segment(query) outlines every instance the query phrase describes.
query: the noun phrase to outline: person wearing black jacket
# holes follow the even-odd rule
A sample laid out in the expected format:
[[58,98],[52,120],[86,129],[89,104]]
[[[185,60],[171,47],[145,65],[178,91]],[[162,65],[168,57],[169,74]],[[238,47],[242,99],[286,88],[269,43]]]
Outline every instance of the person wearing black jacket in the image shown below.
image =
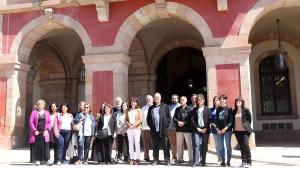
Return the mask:
[[[99,164],[103,163],[107,164],[112,163],[111,158],[112,148],[113,138],[116,127],[116,122],[115,118],[112,113],[112,106],[108,104],[106,104],[104,109],[104,113],[99,117],[98,126],[97,132],[102,132],[99,130],[107,130],[107,136],[100,138],[95,138],[99,140],[97,145],[96,146],[96,156],[94,160],[98,161]],[[97,137],[97,133],[96,136]]]
[[[233,119],[232,113],[232,109],[227,106],[227,96],[223,95],[222,94],[219,98],[220,102],[220,106],[217,108],[216,115],[216,119],[215,123],[211,124],[216,128],[217,132],[217,143],[220,149],[220,153],[221,159],[222,161],[220,165],[224,167],[227,165],[228,166],[230,166],[230,162],[232,154],[231,142],[232,132],[232,123]],[[225,165],[225,152],[224,141],[225,139],[226,146],[227,158],[227,162]]]
[[176,107],[175,113],[173,119],[174,123],[176,127],[176,131],[177,155],[177,164],[181,164],[179,163],[183,162],[183,157],[184,141],[184,139],[187,145],[189,157],[189,161],[192,162],[193,157],[192,156],[193,152],[192,147],[192,136],[191,131],[192,133],[191,124],[191,120],[192,108],[188,106],[187,105],[187,99],[185,96],[181,96],[180,98],[180,102],[181,106],[177,108]]
[[242,162],[241,167],[243,167],[247,168],[252,165],[251,154],[251,152],[249,146],[249,139],[250,135],[253,131],[251,127],[251,114],[249,110],[250,109],[245,108],[245,103],[243,98],[239,97],[235,100],[235,108],[233,111],[233,129],[238,143],[240,147],[241,152],[241,156]]
[[192,135],[193,137],[193,162],[192,166],[194,167],[198,164],[200,155],[201,155],[201,166],[205,166],[206,164],[206,155],[208,146],[208,142],[210,130],[210,113],[209,108],[208,108],[204,105],[205,101],[205,99],[204,95],[200,94],[198,95],[197,96],[197,105],[193,110],[191,119],[191,123],[193,131]]
[[168,144],[168,128],[171,120],[171,116],[167,105],[161,102],[161,97],[160,93],[155,93],[154,98],[154,103],[151,107],[150,105],[147,116],[147,123],[150,129],[151,137],[152,137],[153,149],[153,157],[154,161],[153,161],[152,165],[156,165],[158,163],[159,159],[159,144],[161,140],[163,144],[164,158],[167,164],[167,165],[171,165],[170,160],[170,150]]

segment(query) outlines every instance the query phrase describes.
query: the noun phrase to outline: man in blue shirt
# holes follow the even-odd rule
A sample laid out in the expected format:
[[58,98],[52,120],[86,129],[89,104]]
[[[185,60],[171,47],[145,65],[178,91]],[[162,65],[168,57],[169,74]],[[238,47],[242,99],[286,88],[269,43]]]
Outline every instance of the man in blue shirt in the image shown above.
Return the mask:
[[165,104],[161,102],[161,97],[160,93],[155,93],[154,98],[154,103],[153,105],[149,107],[147,118],[147,123],[150,129],[151,137],[152,137],[153,149],[153,160],[154,158],[152,165],[156,165],[159,161],[159,148],[160,142],[162,142],[164,154],[164,159],[167,165],[171,165],[170,160],[170,154],[168,144],[168,128],[170,124],[171,118],[171,117],[168,106]]

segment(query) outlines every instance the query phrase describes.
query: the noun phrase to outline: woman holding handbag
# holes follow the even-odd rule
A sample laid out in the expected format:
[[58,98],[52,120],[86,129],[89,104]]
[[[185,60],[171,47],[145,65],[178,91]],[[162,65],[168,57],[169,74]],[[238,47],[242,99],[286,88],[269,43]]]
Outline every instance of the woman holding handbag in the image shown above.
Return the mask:
[[99,164],[105,163],[106,164],[111,164],[112,143],[112,142],[116,126],[116,121],[112,113],[112,106],[108,104],[106,104],[104,110],[104,114],[100,116],[98,123],[98,128],[96,133],[96,137],[99,141],[98,145],[96,145],[96,151],[98,159],[97,159]]
[[[127,114],[126,118],[126,122],[128,127],[127,134],[128,134],[129,146],[130,161],[130,165],[137,165],[139,164],[140,156],[140,142],[141,130],[142,116],[142,112],[140,108],[139,107],[138,101],[136,97],[132,97],[130,103],[130,110]],[[135,157],[134,154],[134,147],[136,151]]]

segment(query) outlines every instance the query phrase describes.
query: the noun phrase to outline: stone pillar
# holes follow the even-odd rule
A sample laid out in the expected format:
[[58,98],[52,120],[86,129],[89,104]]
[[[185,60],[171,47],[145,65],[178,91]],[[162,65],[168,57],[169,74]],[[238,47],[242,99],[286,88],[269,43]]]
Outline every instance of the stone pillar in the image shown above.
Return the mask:
[[7,80],[6,105],[5,121],[4,126],[0,128],[1,132],[0,136],[1,138],[0,148],[3,148],[7,149],[24,146],[28,144],[28,128],[26,128],[28,122],[25,119],[25,114],[31,112],[25,112],[26,104],[26,83],[27,75],[31,66],[26,64],[20,63],[1,63],[0,70],[0,77],[6,77]]
[[[104,101],[113,104],[113,98],[119,96],[126,101],[128,98],[128,69],[130,62],[130,58],[126,54],[120,53],[113,53],[111,54],[88,55],[82,56],[85,67],[85,100],[89,103],[93,103],[93,109],[97,109],[94,111],[98,111],[100,105],[99,101]],[[112,85],[112,91],[110,94],[110,85]],[[97,103],[93,99],[97,98]],[[111,79],[110,74],[113,74]],[[99,79],[92,79],[96,77]],[[109,80],[112,79],[112,82]]]
[[[218,94],[217,74],[217,70],[218,66],[231,65],[239,65],[239,80],[240,95],[244,98],[245,102],[245,106],[250,109],[251,114],[252,112],[251,87],[250,78],[250,71],[249,58],[251,50],[251,45],[247,46],[231,48],[211,47],[206,47],[202,48],[204,56],[206,60],[207,81],[208,99],[208,106],[211,107],[212,105],[213,96]],[[252,147],[255,147],[255,141],[254,137],[250,140]],[[234,76],[229,72],[227,77]],[[230,98],[232,96],[227,96],[231,99],[236,99],[234,98]],[[236,142],[235,138],[232,142]]]
[[240,78],[240,85],[241,95],[245,100],[246,107],[247,107],[251,110],[252,110],[250,78],[249,55],[250,57],[251,47],[249,46],[245,47],[228,48],[212,47],[206,47],[202,48],[203,52],[203,54],[206,60],[207,76],[208,96],[209,106],[212,106],[212,99],[215,94],[216,96],[218,92],[217,89],[216,66],[220,65],[231,64],[238,64],[239,66]]

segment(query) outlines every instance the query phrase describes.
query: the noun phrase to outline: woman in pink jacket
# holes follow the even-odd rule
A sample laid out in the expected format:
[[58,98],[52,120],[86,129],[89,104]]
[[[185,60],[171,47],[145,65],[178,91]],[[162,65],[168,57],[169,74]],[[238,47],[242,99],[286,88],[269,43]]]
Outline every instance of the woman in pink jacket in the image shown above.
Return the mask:
[[45,106],[45,101],[41,99],[39,101],[38,99],[36,106],[35,105],[36,110],[33,110],[31,113],[29,122],[30,130],[29,136],[30,152],[31,157],[30,160],[31,162],[35,162],[36,165],[40,165],[40,161],[43,161],[48,163],[46,164],[50,164],[49,160],[50,158],[49,143],[49,131],[51,128],[51,123],[50,114],[48,111],[44,110]]

